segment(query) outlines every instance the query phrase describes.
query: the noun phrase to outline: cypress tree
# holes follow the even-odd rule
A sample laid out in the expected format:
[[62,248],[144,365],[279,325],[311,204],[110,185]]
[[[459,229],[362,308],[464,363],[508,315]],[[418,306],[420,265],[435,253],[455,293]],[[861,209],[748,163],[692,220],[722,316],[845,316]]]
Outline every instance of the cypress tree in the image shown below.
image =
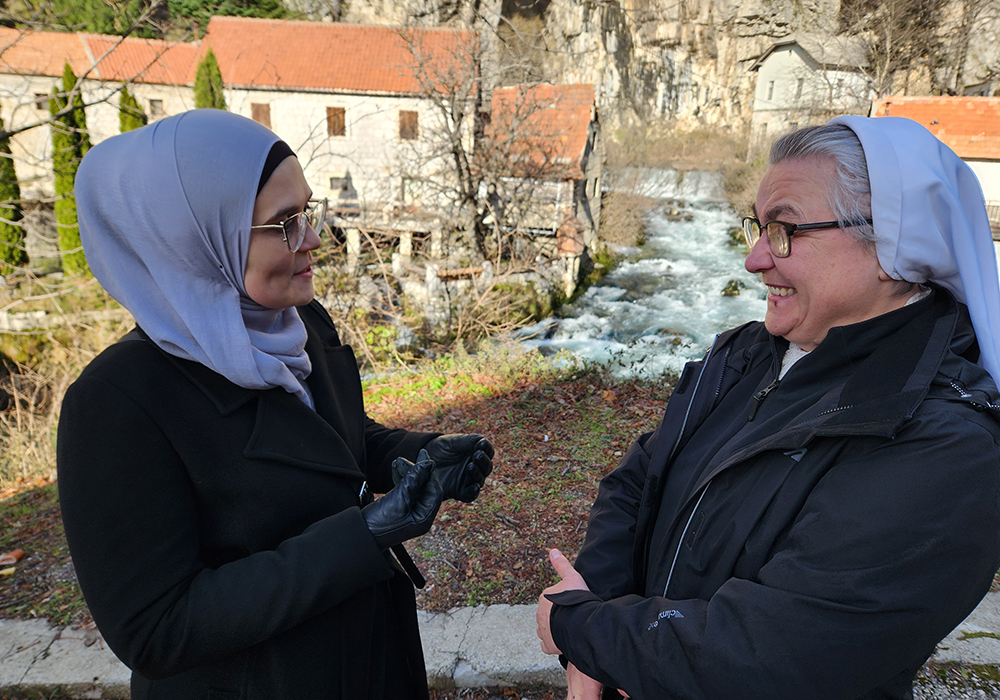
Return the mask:
[[[77,154],[80,159],[89,151],[91,145],[87,128],[85,109],[81,90],[73,96],[72,103],[73,109],[70,114],[74,131]],[[64,65],[63,78],[63,94],[68,96],[76,85],[77,79],[67,61]]]
[[128,90],[127,86],[123,85],[120,95],[120,107],[119,111],[120,123],[120,132],[123,133],[144,126],[148,123],[148,118],[139,105],[136,99]]
[[59,115],[70,103],[68,97],[76,82],[75,75],[67,62],[64,67],[62,93],[54,87],[49,106],[52,117],[53,166],[56,198],[54,206],[58,233],[59,247],[62,253],[64,273],[73,274],[88,269],[80,238],[74,192],[74,182],[79,162],[91,146],[86,130],[86,123],[82,95],[73,96],[72,107],[66,114]]
[[[23,226],[18,224],[22,218],[21,197],[8,137],[3,137],[0,141],[0,264],[0,272],[6,273],[10,271],[8,266],[24,265],[29,261],[25,247],[25,232]],[[4,131],[3,122],[0,118],[0,132]]]
[[206,108],[227,109],[223,93],[223,81],[218,63],[213,51],[210,47],[197,67],[194,87],[196,108]]

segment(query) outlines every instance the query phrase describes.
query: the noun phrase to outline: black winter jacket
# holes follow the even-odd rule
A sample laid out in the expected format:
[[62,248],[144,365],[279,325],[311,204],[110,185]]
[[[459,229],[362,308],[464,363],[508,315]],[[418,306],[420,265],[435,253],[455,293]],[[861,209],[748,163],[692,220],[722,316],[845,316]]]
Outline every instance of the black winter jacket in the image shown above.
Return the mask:
[[392,558],[380,550],[359,510],[359,489],[366,480],[376,493],[392,489],[390,464],[398,454],[412,458],[433,435],[388,429],[366,418],[356,362],[350,348],[342,345],[326,312],[315,302],[298,310],[308,330],[307,351],[314,367],[307,380],[316,408],[315,412],[282,388],[258,391],[241,388],[200,364],[170,356],[148,341],[116,343],[93,361],[65,395],[58,435],[59,492],[66,532],[80,584],[96,623],[112,650],[132,671],[132,700],[364,698],[427,698],[427,691],[412,585]]
[[[721,334],[706,358],[685,368],[658,429],[637,439],[616,470],[603,479],[577,566],[593,592],[568,591],[552,596],[551,628],[556,644],[581,671],[636,700],[671,699],[839,700],[912,697],[911,680],[940,640],[965,617],[985,594],[1000,563],[1000,399],[991,377],[972,362],[979,354],[965,307],[940,288],[931,297],[870,321],[831,330],[826,340],[775,383],[785,342],[768,334],[760,322]],[[669,473],[691,437],[719,408],[727,437],[694,474]],[[669,547],[649,551],[658,518],[670,525]],[[666,480],[686,486],[681,494],[662,494]]]

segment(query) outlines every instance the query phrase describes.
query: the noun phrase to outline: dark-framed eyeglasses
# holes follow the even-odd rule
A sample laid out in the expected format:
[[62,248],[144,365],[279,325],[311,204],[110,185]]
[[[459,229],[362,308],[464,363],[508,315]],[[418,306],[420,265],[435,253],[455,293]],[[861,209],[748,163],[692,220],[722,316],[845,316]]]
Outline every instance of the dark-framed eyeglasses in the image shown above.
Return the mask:
[[770,250],[775,257],[784,258],[789,256],[791,251],[791,237],[800,232],[852,227],[873,223],[870,218],[855,222],[845,222],[835,221],[801,224],[795,224],[779,221],[770,221],[762,225],[759,220],[753,217],[747,217],[742,220],[744,236],[748,247],[752,249],[761,236],[762,232],[766,232]]
[[318,200],[312,199],[308,200],[306,210],[296,213],[277,223],[251,226],[251,230],[256,229],[280,229],[289,251],[294,253],[302,246],[307,233],[307,225],[319,235],[324,225],[329,201],[325,198]]

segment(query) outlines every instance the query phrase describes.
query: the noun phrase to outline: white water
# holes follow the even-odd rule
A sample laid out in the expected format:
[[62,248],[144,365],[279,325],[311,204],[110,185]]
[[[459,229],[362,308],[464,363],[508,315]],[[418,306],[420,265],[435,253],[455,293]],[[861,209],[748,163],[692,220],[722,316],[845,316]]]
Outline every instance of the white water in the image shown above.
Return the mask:
[[[702,356],[718,332],[754,319],[762,319],[766,309],[766,293],[758,278],[744,270],[742,248],[730,246],[728,231],[739,224],[736,214],[724,200],[717,174],[700,172],[680,174],[669,170],[637,170],[626,174],[618,181],[636,193],[662,200],[646,220],[646,244],[640,249],[630,249],[628,258],[561,313],[564,319],[549,318],[523,331],[521,337],[536,336],[523,342],[548,353],[564,349],[585,360],[609,364],[616,373],[657,376],[666,371],[678,372],[688,360]],[[747,285],[738,296],[724,296],[720,293],[733,278]]]

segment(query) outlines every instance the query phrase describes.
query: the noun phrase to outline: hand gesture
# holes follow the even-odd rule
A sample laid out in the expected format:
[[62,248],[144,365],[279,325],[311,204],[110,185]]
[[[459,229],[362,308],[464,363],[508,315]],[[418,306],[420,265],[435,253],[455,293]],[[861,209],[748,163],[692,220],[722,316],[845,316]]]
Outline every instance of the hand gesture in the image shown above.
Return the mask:
[[544,596],[568,590],[590,590],[583,578],[558,549],[554,549],[549,552],[550,562],[562,580],[558,583],[544,590],[540,596],[536,614],[537,634],[541,641],[541,648],[545,654],[558,654],[562,653],[553,641],[550,628],[550,618],[552,603]]
[[[492,460],[494,449],[489,440],[478,434],[450,434],[437,437],[427,444],[425,448],[430,458],[435,463],[434,472],[441,484],[444,498],[458,500],[469,503],[476,499],[493,467]],[[393,464],[393,479],[397,484],[402,475]]]
[[435,464],[429,458],[426,450],[421,450],[415,465],[401,457],[392,465],[395,472],[398,463],[404,475],[396,487],[380,498],[362,509],[362,515],[381,548],[386,549],[427,532],[430,528],[441,504],[442,492],[439,482],[432,474]]

